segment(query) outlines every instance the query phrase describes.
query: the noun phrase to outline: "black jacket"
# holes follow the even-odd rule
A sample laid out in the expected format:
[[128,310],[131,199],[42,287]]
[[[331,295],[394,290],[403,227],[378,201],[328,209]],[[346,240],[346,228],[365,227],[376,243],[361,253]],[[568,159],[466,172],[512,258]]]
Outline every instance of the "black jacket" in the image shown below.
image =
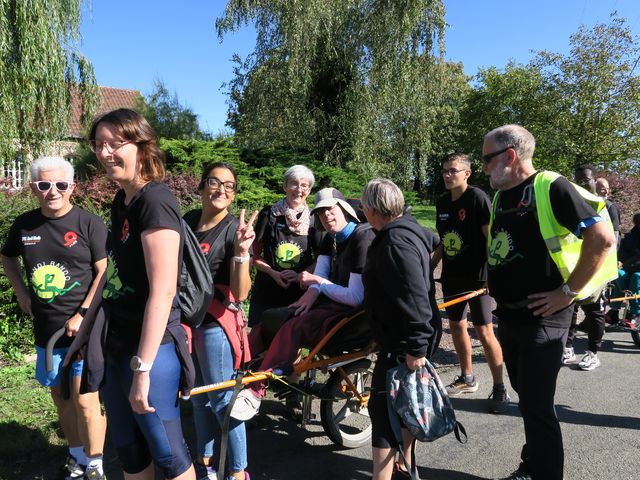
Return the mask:
[[618,253],[618,258],[623,264],[624,270],[628,273],[632,273],[640,271],[640,226],[634,226],[631,231],[626,234],[622,240]]
[[383,352],[407,353],[418,357],[425,356],[430,352],[429,345],[435,334],[432,324],[432,308],[429,296],[431,285],[429,264],[434,238],[412,216],[402,216],[388,224],[380,230],[369,248],[363,278],[365,289],[365,309],[371,325],[373,336]]

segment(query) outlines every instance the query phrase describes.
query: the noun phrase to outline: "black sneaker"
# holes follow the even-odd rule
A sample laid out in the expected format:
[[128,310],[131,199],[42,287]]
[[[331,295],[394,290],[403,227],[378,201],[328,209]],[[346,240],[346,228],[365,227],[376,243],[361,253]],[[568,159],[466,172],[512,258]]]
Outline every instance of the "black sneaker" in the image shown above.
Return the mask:
[[507,392],[506,387],[502,386],[494,385],[492,393],[489,397],[490,405],[489,409],[490,413],[499,414],[505,413],[509,406],[511,399]]
[[497,480],[532,480],[532,479],[531,475],[530,475],[519,468],[519,469],[515,471],[510,475],[506,477]]

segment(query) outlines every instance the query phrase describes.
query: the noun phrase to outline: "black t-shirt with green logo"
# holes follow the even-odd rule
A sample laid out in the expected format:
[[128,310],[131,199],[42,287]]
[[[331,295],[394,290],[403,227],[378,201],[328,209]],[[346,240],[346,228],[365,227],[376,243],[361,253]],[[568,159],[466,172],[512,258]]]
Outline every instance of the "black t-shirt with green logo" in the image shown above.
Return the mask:
[[491,212],[491,203],[487,194],[479,188],[468,186],[464,193],[454,202],[451,198],[451,193],[447,192],[440,197],[436,204],[436,227],[441,240],[443,251],[442,262],[443,260],[442,281],[459,284],[465,282],[486,281],[487,275],[486,270],[487,242],[482,230],[483,225],[488,225]]
[[[489,247],[488,260],[488,276],[490,292],[497,302],[499,311],[502,304],[517,304],[526,300],[529,294],[548,291],[558,288],[563,282],[561,275],[551,257],[540,232],[537,216],[533,183],[536,173],[517,186],[500,193],[495,209],[496,213],[491,229],[492,242]],[[571,232],[577,232],[584,226],[588,226],[597,214],[565,177],[558,177],[550,186],[550,203],[557,221]],[[563,326],[570,318],[554,319],[555,315],[543,320],[539,319],[543,324],[551,326]],[[526,307],[519,310],[508,309],[507,313],[517,313],[520,318],[536,319]]]
[[[27,212],[17,217],[10,230],[1,254],[7,257],[22,256],[30,292],[32,309],[34,316],[34,332],[36,345],[44,348],[52,334],[59,330],[81,305],[94,278],[94,263],[106,257],[107,228],[99,217],[74,206],[67,214],[58,218],[45,217],[39,209]],[[64,336],[56,344],[56,348],[70,345],[72,338]]]
[[[256,241],[262,244],[262,258],[276,271],[290,270],[301,272],[314,263],[321,234],[312,225],[307,235],[299,235],[289,230],[284,215],[274,216],[271,212],[271,206],[267,206],[260,211],[256,225]],[[299,299],[304,292],[297,284],[292,284],[286,289],[280,288],[270,276],[258,270],[252,292],[252,302],[287,305]]]
[[[111,346],[116,341],[128,348],[135,347],[139,341],[145,307],[149,294],[149,283],[142,244],[142,233],[148,230],[160,228],[175,230],[182,236],[182,223],[180,209],[176,198],[166,185],[155,182],[150,182],[135,194],[129,204],[125,206],[125,193],[122,189],[115,195],[111,210],[111,228],[109,236],[109,261],[106,286],[103,295],[110,305],[109,337]],[[173,310],[177,312],[180,306],[174,302]],[[169,336],[165,334],[165,341]]]

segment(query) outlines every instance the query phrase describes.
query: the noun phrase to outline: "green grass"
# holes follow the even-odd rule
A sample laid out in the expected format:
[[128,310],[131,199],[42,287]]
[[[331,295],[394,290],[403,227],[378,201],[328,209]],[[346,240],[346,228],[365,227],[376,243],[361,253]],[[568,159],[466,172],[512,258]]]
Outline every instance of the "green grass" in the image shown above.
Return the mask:
[[34,464],[48,463],[55,458],[62,458],[63,441],[58,434],[57,413],[48,389],[39,385],[35,378],[34,363],[15,367],[6,366],[0,369],[0,479],[13,479],[24,478],[24,472],[33,468]]
[[416,205],[412,207],[412,213],[416,218],[420,224],[431,229],[435,230],[436,215],[435,206]]

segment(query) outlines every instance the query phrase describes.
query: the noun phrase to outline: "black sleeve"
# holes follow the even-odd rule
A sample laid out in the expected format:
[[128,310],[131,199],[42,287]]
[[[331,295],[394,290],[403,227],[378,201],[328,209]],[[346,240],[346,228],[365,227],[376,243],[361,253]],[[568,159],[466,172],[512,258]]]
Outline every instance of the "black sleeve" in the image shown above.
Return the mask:
[[355,242],[352,252],[350,271],[351,273],[362,274],[366,260],[366,258],[368,249],[375,236],[372,228],[362,228],[364,229],[359,229],[354,232],[357,236],[354,238]]
[[313,258],[315,261],[320,253],[320,247],[324,239],[324,232],[317,229],[311,226],[309,229],[308,236],[309,247],[313,253]]
[[620,232],[620,216],[618,208],[616,204],[612,202],[608,202],[607,209],[612,222],[614,232]]
[[91,252],[92,262],[94,263],[107,257],[106,246],[107,248],[107,229],[102,220],[98,217],[93,215],[90,217],[89,234],[89,247]]
[[17,257],[21,255],[20,246],[20,236],[19,232],[20,228],[19,226],[22,216],[19,216],[14,222],[11,226],[8,233],[7,237],[2,249],[1,254],[7,257]]
[[[444,200],[444,196],[441,195],[441,196],[437,198],[436,203],[436,230],[441,233],[441,229],[442,227],[441,222],[439,218],[439,213],[441,212],[443,200]],[[448,193],[445,194],[448,195]]]
[[488,195],[481,189],[477,189],[478,193],[477,201],[478,201],[477,211],[479,215],[479,223],[481,226],[488,225],[490,220],[491,212],[491,201]]
[[164,184],[159,184],[154,188],[150,188],[144,197],[144,201],[140,204],[138,221],[140,232],[156,228],[166,228],[180,232],[182,231],[181,216],[179,206],[177,200],[171,191]]
[[270,241],[270,214],[271,206],[264,206],[259,213],[255,229],[256,236],[255,241],[260,243],[264,245]]
[[406,245],[389,245],[382,251],[379,259],[381,270],[385,275],[382,284],[390,299],[394,299],[397,318],[401,320],[402,336],[406,340],[407,349],[406,353],[419,357],[425,356],[428,350],[429,340],[433,333],[433,329],[431,325],[432,312],[429,297],[430,284],[428,279],[430,275],[423,273],[423,264],[420,254],[414,246]]
[[322,240],[318,251],[318,255],[325,255],[331,257],[333,253],[333,244],[334,240],[331,234],[327,233]]
[[550,196],[551,206],[555,216],[559,223],[570,231],[574,233],[578,232],[581,222],[598,216],[594,209],[588,204],[568,180],[563,177],[559,177],[550,185]]

